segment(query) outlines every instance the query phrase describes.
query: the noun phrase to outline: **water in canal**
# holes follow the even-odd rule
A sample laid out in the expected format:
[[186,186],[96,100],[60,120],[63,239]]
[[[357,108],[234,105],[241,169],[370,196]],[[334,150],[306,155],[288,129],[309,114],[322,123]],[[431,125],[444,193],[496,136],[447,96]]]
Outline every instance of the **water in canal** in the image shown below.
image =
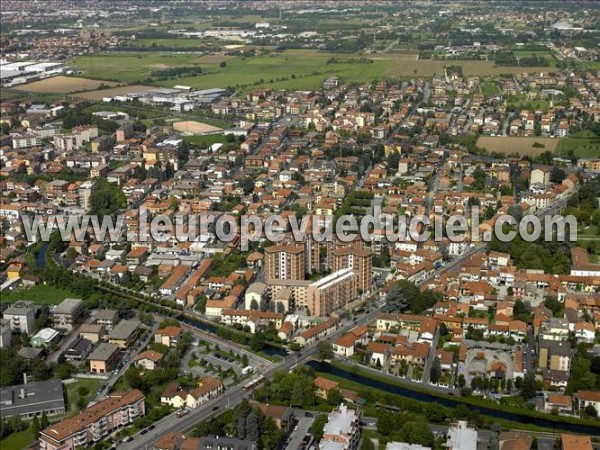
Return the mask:
[[[411,390],[407,387],[402,387],[398,385],[372,379],[366,376],[358,374],[333,366],[326,362],[313,361],[306,362],[306,365],[316,370],[336,376],[359,384],[377,389],[404,397],[426,402],[435,402],[447,407],[454,408],[462,403],[455,400],[437,397],[429,394]],[[547,428],[560,430],[562,432],[570,432],[600,436],[600,422],[597,427],[586,425],[565,423],[547,420],[542,418],[532,417],[515,413],[511,413],[481,406],[474,406],[466,404],[470,409],[476,408],[485,415],[521,423],[534,425]]]

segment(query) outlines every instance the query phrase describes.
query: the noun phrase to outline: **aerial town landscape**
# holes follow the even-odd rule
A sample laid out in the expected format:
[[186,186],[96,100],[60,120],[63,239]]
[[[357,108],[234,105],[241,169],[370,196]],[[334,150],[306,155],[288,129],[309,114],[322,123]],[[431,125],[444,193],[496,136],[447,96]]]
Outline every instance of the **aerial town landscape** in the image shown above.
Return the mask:
[[81,0],[33,2],[3,0],[0,15],[0,444],[2,450],[148,449],[176,450],[600,450],[600,2],[323,0]]

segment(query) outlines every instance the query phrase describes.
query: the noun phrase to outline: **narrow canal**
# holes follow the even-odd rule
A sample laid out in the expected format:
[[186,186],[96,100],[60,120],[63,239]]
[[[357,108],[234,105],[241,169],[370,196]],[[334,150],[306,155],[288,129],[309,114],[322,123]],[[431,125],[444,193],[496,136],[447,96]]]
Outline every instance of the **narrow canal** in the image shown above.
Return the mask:
[[[446,407],[454,408],[460,404],[463,403],[455,400],[437,397],[429,394],[411,390],[407,387],[403,387],[395,384],[387,383],[383,381],[375,380],[363,375],[353,373],[347,370],[333,366],[326,362],[321,362],[313,360],[306,363],[306,365],[317,371],[330,374],[365,386],[374,388],[404,397],[425,402],[432,402],[440,404]],[[596,436],[600,435],[600,422],[597,427],[588,425],[574,424],[548,420],[541,418],[502,411],[491,408],[466,404],[471,409],[477,409],[484,415],[522,423],[534,425],[547,428],[576,433],[587,434]]]

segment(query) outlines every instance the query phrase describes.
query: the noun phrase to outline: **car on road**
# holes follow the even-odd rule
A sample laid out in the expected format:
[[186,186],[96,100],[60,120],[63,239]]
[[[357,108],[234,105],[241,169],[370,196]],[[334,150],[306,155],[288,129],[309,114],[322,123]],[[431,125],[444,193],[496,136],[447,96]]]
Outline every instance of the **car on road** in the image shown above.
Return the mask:
[[313,417],[313,414],[312,413],[307,411],[304,415],[306,416],[304,417]]
[[149,426],[148,429],[148,430],[152,430],[155,429],[155,425],[153,424]]
[[212,411],[216,411],[216,410],[220,409],[220,406],[214,406],[212,409]]
[[294,428],[294,431],[298,431],[299,427],[297,424]]
[[142,435],[146,434],[147,432],[148,434],[148,429],[144,429],[139,433]]
[[185,410],[181,410],[176,413],[176,417],[179,418],[180,418],[188,414],[189,412],[190,411],[183,409]]

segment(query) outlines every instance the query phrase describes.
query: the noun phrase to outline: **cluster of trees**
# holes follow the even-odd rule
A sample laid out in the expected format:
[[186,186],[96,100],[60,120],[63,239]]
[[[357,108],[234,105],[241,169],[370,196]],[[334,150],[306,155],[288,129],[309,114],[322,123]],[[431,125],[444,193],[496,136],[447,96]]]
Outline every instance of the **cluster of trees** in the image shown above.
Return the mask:
[[151,73],[152,76],[158,78],[167,78],[187,76],[196,76],[202,74],[202,68],[199,66],[186,66],[182,67],[174,67],[167,69],[163,69],[153,70]]
[[251,406],[248,400],[245,397],[235,410],[235,425],[236,437],[240,439],[246,439],[259,444],[259,448],[266,449],[271,449],[276,447],[283,437],[283,433],[277,429],[273,419],[265,416],[259,408]]
[[565,215],[574,215],[579,225],[584,226],[594,225],[600,228],[600,211],[598,198],[600,197],[600,175],[583,184],[576,195],[571,196],[567,203],[567,207],[564,212]]
[[[547,273],[565,274],[570,272],[570,248],[568,242],[559,242],[554,235],[552,241],[545,241],[544,236],[544,230],[542,230],[539,237],[536,241],[530,242],[523,240],[519,232],[517,232],[515,238],[507,242],[503,242],[494,234],[489,245],[490,251],[496,251],[510,254],[515,262],[516,266],[520,269],[532,269],[543,270]],[[505,223],[503,230],[505,234],[511,231],[517,231],[509,225]]]
[[0,365],[0,387],[4,387],[14,385],[21,384],[23,380],[23,373],[27,373],[30,380],[43,381],[52,377],[52,370],[46,365],[42,359],[32,358],[34,359],[26,359],[18,355],[17,350],[13,345],[13,347],[0,349],[0,360],[3,362]]
[[91,193],[89,201],[90,207],[90,214],[102,217],[108,215],[112,215],[127,206],[127,201],[123,192],[116,184],[110,183],[104,179],[99,179],[96,185],[96,189]]
[[588,354],[587,346],[583,345],[579,345],[572,361],[570,375],[565,392],[568,396],[580,390],[588,390],[597,389],[597,387],[600,383],[600,358],[591,359]]
[[110,133],[114,133],[118,129],[120,125],[113,121],[103,119],[88,112],[84,112],[80,110],[70,110],[63,118],[63,128],[72,128],[77,126],[95,124],[99,129]]
[[414,283],[406,280],[401,280],[391,288],[386,298],[386,304],[383,308],[385,312],[403,312],[406,310],[416,314],[420,313],[430,308],[443,298],[441,294],[430,290],[421,291]]
[[260,388],[255,391],[255,399],[265,403],[269,402],[290,405],[293,407],[300,407],[309,408],[316,404],[317,399],[316,394],[316,387],[314,383],[315,376],[313,371],[309,368],[305,366],[299,366],[290,373],[278,372],[273,376],[271,383]]
[[434,437],[428,426],[427,421],[422,418],[417,418],[413,415],[408,413],[398,413],[382,412],[378,414],[377,430],[382,437],[384,441],[389,442],[391,441],[404,442],[411,444],[417,444],[428,447],[433,447]]

